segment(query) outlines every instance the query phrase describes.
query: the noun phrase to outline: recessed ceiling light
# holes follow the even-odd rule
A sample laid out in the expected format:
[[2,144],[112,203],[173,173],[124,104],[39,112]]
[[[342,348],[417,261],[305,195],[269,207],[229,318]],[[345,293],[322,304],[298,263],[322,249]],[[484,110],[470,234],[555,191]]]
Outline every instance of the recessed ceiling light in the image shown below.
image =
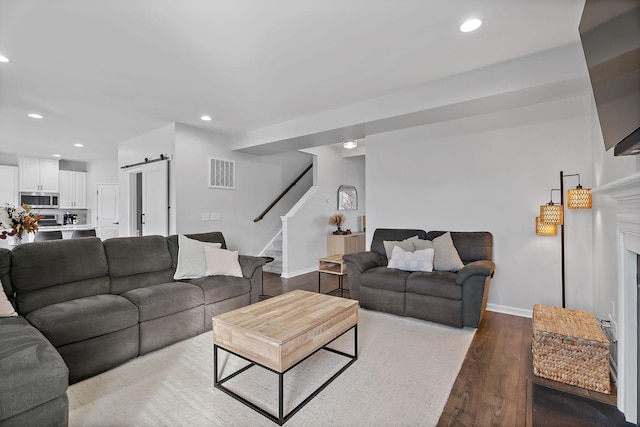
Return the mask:
[[343,144],[343,148],[348,149],[353,149],[357,147],[358,143],[358,141],[356,140],[351,140],[347,141],[344,141]]
[[51,156],[59,158],[59,157],[63,157],[59,154],[54,154]]
[[459,28],[461,32],[471,32],[476,30],[482,25],[482,21],[479,19],[474,18],[472,19],[466,20]]
[[84,145],[80,143],[75,143],[74,146],[77,147],[84,147]]
[[7,63],[11,61],[5,56],[1,54],[0,55],[0,63]]
[[44,117],[41,114],[37,113],[30,113],[29,112],[28,117],[36,119],[41,119]]
[[201,120],[206,121],[211,121],[212,119],[212,117],[208,115],[204,115],[200,117]]

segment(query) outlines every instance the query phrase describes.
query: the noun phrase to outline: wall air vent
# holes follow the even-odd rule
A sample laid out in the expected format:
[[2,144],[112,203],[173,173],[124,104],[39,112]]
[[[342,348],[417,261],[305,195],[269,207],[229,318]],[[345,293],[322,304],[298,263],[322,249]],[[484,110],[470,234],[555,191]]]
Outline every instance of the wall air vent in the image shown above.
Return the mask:
[[208,186],[209,188],[228,189],[235,189],[235,162],[233,161],[226,160],[209,157],[209,181]]

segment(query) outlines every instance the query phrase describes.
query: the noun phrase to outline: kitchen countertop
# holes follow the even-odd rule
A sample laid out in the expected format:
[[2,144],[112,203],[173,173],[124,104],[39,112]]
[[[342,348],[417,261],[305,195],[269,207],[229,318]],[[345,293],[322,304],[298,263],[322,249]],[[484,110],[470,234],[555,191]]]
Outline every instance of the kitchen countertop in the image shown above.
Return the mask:
[[89,229],[95,228],[95,227],[89,224],[73,224],[73,225],[51,226],[39,226],[39,230],[46,231],[65,231],[69,230],[70,231],[74,230]]

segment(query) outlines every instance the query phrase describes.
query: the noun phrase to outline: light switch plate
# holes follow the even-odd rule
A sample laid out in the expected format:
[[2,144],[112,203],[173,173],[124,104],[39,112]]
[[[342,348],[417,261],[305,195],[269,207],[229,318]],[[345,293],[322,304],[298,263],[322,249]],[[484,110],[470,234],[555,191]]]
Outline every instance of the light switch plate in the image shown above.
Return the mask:
[[214,212],[210,213],[210,219],[213,221],[220,220],[220,213],[212,213]]
[[209,221],[210,219],[210,214],[208,213],[203,213],[201,214],[202,216],[202,221]]

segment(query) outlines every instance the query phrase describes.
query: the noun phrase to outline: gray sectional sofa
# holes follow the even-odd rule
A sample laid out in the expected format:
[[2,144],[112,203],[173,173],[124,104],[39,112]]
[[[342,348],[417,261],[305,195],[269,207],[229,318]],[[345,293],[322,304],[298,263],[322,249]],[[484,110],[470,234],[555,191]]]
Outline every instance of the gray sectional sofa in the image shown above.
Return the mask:
[[[261,291],[263,258],[239,255],[239,261],[243,277],[213,276],[176,281],[173,277],[178,261],[178,237],[146,236],[108,239],[89,238],[38,242],[20,245],[12,251],[0,250],[0,278],[5,292],[18,311],[19,317],[0,318],[0,426],[66,425],[68,418],[67,386],[105,371],[138,356],[210,330],[212,316],[256,302]],[[187,236],[196,240],[219,243],[226,250],[226,241],[220,232],[212,232]]]
[[441,323],[456,327],[478,327],[486,307],[490,280],[493,276],[495,268],[492,258],[493,238],[489,232],[450,232],[453,243],[464,266],[458,271],[407,271],[387,267],[388,261],[383,241],[400,241],[415,236],[423,240],[432,240],[443,235],[446,231],[430,231],[407,229],[381,229],[375,229],[370,251],[366,252],[347,254],[343,256],[347,270],[351,298],[359,300],[360,306],[364,308]]

